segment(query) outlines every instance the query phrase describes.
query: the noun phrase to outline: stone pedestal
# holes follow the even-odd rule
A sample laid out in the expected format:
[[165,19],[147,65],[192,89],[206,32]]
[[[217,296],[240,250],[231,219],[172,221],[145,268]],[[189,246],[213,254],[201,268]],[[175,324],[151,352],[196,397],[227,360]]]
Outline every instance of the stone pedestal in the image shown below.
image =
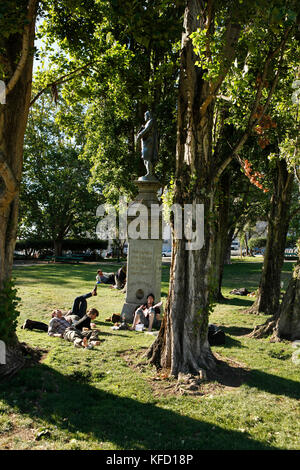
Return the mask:
[[[162,244],[161,213],[156,223],[160,230],[156,230],[157,239],[151,239],[151,222],[154,223],[153,218],[151,221],[151,204],[159,204],[157,193],[161,186],[159,182],[156,178],[150,181],[141,178],[135,182],[139,189],[139,193],[135,200],[129,206],[128,210],[137,203],[142,204],[147,208],[147,220],[143,219],[144,227],[148,224],[148,239],[133,239],[128,236],[127,273],[126,299],[121,313],[122,319],[128,322],[132,322],[135,309],[146,301],[147,296],[151,293],[155,295],[155,303],[159,302],[161,298],[161,274]],[[134,218],[128,216],[128,226]]]

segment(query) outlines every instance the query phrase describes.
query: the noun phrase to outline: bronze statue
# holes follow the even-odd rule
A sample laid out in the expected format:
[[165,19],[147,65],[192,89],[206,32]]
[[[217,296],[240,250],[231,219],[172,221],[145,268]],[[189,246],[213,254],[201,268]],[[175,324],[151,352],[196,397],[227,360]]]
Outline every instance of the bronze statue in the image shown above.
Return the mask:
[[137,143],[141,138],[142,142],[142,158],[144,161],[145,166],[147,170],[147,174],[141,179],[156,179],[153,172],[153,165],[158,157],[158,141],[156,127],[155,122],[151,115],[151,113],[147,110],[144,116],[146,121],[144,126],[140,130],[137,136]]

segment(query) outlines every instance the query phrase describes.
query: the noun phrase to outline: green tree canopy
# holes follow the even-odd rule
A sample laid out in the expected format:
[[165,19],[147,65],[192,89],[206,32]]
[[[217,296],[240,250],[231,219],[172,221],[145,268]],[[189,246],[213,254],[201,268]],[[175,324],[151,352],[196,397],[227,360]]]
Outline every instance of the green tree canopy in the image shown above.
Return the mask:
[[[60,127],[59,123],[62,118],[58,113],[62,113],[65,107],[62,103],[58,109],[54,108],[49,101],[49,97],[45,95],[42,101],[35,104],[30,113],[25,141],[23,178],[21,198],[21,209],[20,232],[23,238],[30,238],[34,236],[41,239],[52,239],[56,245],[61,243],[65,237],[86,237],[87,233],[94,235],[96,224],[96,209],[101,200],[101,195],[92,189],[88,190],[88,185],[90,173],[88,162],[79,159],[80,152],[85,142],[77,143],[75,138],[69,138]],[[82,110],[78,105],[72,108],[73,117],[76,113],[80,118]]]

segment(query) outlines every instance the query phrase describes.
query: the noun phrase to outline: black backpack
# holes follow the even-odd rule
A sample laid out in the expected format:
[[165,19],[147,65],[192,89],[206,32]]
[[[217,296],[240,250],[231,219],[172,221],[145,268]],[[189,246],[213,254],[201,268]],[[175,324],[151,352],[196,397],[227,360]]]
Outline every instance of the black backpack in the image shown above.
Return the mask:
[[213,324],[209,324],[208,329],[208,339],[210,346],[220,345],[224,345],[225,343],[225,335],[224,331],[220,329],[220,328]]

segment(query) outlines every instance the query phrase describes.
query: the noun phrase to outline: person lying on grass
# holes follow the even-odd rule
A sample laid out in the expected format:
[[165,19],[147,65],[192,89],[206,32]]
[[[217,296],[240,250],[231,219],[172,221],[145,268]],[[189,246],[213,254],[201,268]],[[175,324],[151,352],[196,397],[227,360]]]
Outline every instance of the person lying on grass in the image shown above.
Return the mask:
[[75,315],[81,318],[85,316],[87,309],[87,301],[86,299],[92,296],[97,296],[97,286],[95,286],[93,290],[90,292],[86,294],[79,296],[76,297],[73,303],[72,311],[68,312],[72,315]]
[[112,289],[113,288],[120,290],[124,288],[126,283],[126,265],[124,265],[115,273],[104,273],[100,268],[97,272],[96,279],[96,287],[100,284],[110,284]]
[[73,342],[75,347],[79,347],[90,348],[98,345],[101,343],[98,340],[99,330],[89,330],[89,328],[82,325],[84,324],[88,324],[88,319],[90,323],[90,321],[95,319],[98,315],[98,311],[95,309],[91,309],[86,315],[86,317],[79,327],[82,329],[78,329],[77,326],[82,319],[74,326],[71,325],[71,318],[67,319],[62,316],[62,312],[59,310],[56,311],[56,315],[50,320],[48,331],[48,336],[60,337],[68,341]]
[[[86,299],[92,296],[97,296],[97,287],[95,287],[90,293],[76,297],[74,301],[72,309],[63,317],[63,314],[61,310],[57,309],[52,312],[52,318],[63,318],[63,323],[66,325],[65,321],[69,323],[69,325],[75,326],[78,330],[82,331],[83,328],[95,328],[96,325],[90,321],[93,320],[98,316],[98,310],[94,308],[90,309],[88,313],[86,313],[87,309],[87,301]],[[32,321],[34,320],[27,319],[21,328],[24,329],[37,329],[43,331],[48,331],[48,325],[42,322]],[[55,320],[53,323],[55,324]]]
[[26,329],[39,329],[43,331],[47,331],[49,336],[60,337],[69,341],[73,342],[75,347],[86,347],[90,348],[99,345],[101,341],[98,341],[99,330],[94,330],[90,331],[90,327],[97,326],[90,321],[95,319],[99,313],[94,307],[81,319],[77,318],[77,323],[71,315],[68,315],[64,317],[62,311],[59,309],[54,310],[51,315],[52,317],[49,323],[49,326],[44,323],[34,321],[27,319],[21,328]]
[[65,317],[67,321],[71,321],[72,325],[76,327],[80,332],[84,329],[89,329],[96,328],[96,324],[91,322],[94,320],[98,317],[99,313],[97,309],[96,308],[92,308],[81,318],[80,318],[76,315],[72,315],[72,311],[68,312],[69,313]]
[[101,284],[114,284],[115,280],[115,274],[113,273],[103,273],[103,272],[100,268],[97,272],[96,279],[96,285]]
[[154,305],[154,300],[155,300],[154,296],[151,292],[147,297],[147,302],[136,309],[132,326],[129,330],[134,330],[137,324],[141,323],[147,328],[148,326],[148,331],[151,332],[152,328],[159,329],[161,324],[161,316],[159,307],[163,304],[160,302]]
[[[33,329],[42,331],[47,332],[48,332],[48,329],[49,325],[45,323],[39,321],[28,319],[27,318],[21,327],[21,329],[26,329],[33,330]],[[62,310],[56,309],[51,313],[51,317],[52,319],[58,315],[56,314],[63,315],[61,311]],[[71,321],[68,322],[71,323]],[[79,316],[78,319],[79,321]]]

